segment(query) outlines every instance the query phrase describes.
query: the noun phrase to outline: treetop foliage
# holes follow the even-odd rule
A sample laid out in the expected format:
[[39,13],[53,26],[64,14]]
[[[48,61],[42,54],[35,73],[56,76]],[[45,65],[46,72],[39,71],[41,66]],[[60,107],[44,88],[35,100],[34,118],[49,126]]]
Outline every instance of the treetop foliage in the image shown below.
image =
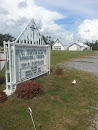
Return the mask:
[[0,34],[0,46],[3,46],[3,41],[7,41],[5,42],[10,41],[11,41],[11,42],[15,40],[15,38],[8,33],[9,34]]
[[98,41],[97,39],[94,43],[92,42],[86,42],[85,44],[93,48],[91,49],[93,50],[98,50]]

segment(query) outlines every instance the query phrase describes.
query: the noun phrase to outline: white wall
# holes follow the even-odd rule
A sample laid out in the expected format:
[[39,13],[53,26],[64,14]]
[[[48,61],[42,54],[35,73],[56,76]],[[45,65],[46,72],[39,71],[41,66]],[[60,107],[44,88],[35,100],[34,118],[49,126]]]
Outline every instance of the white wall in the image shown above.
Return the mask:
[[68,48],[70,49],[68,50],[73,51],[81,51],[81,50],[80,46],[79,46],[75,44],[74,44]]
[[53,50],[64,50],[64,46],[58,41],[56,41],[54,45],[52,47]]
[[87,46],[86,50],[92,50],[92,48],[88,47]]
[[83,51],[85,48],[86,47],[81,47],[81,51]]
[[91,50],[90,47],[81,47],[81,51],[86,50]]
[[68,46],[64,46],[64,50],[68,50]]

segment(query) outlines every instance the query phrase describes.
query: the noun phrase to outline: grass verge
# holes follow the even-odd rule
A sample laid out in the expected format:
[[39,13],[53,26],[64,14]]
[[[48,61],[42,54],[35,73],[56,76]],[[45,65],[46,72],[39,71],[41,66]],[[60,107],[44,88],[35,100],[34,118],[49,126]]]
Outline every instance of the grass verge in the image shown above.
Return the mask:
[[[42,83],[44,87],[44,93],[32,99],[27,99],[25,100],[17,98],[14,94],[12,96],[8,97],[8,100],[0,105],[0,129],[5,130],[29,130],[33,129],[33,128],[30,116],[28,112],[27,111],[28,106],[30,106],[33,112],[34,121],[36,126],[36,130],[80,130],[84,129],[85,130],[89,129],[89,128],[91,124],[91,120],[94,114],[98,112],[92,107],[96,106],[97,100],[97,88],[98,84],[96,81],[96,77],[95,77],[89,73],[84,72],[75,70],[73,70],[66,68],[63,69],[63,74],[61,75],[57,75],[54,73],[56,68],[54,65],[52,71],[50,75],[45,75],[34,80],[41,83]],[[78,83],[74,86],[73,87],[71,83],[75,78],[77,82]],[[59,59],[60,59],[59,63],[65,59],[61,59],[58,54]],[[5,86],[5,84],[2,84],[2,90]],[[57,64],[56,60],[54,63]],[[55,61],[55,56],[54,59]]]
[[52,49],[51,53],[52,57],[51,55],[51,65],[56,65],[63,62],[67,61],[74,58],[80,58],[84,56],[94,55],[95,52],[93,51],[55,51],[57,50],[53,51]]

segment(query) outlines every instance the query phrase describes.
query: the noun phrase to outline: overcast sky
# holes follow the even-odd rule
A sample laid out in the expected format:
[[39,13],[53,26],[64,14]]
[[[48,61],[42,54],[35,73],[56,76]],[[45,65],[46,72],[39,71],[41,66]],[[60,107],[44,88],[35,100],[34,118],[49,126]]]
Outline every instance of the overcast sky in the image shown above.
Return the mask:
[[17,38],[17,37],[23,29],[33,17],[41,33],[45,35],[46,36],[51,36],[53,40],[59,39],[63,44],[70,44],[78,41],[83,42],[89,40],[98,40],[98,0],[0,0],[0,33],[9,33],[15,37]]

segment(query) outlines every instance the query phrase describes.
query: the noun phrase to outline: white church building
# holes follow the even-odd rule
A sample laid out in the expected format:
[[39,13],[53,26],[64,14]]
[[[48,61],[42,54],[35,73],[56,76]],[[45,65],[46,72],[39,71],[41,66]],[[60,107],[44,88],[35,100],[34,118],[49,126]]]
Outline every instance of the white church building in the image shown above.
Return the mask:
[[75,43],[71,45],[68,47],[69,52],[70,51],[78,51],[91,50],[91,48],[87,45],[83,43]]
[[68,46],[66,45],[64,45],[60,42],[61,41],[57,39],[52,46],[52,50],[67,50],[68,48]]
[[52,50],[63,50],[76,51],[81,51],[88,50],[92,50],[92,48],[91,48],[87,45],[83,43],[74,43],[69,46],[65,45],[64,45],[60,42],[61,41],[57,39],[52,46]]

